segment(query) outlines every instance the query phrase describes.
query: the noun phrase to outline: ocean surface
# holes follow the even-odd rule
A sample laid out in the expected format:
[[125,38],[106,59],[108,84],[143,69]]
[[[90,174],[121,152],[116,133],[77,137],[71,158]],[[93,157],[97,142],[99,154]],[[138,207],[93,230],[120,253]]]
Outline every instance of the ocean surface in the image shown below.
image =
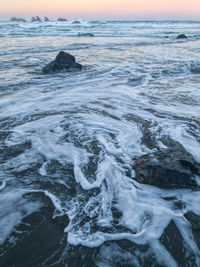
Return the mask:
[[[135,178],[134,162],[143,156],[173,148],[174,143],[200,164],[200,21],[140,21],[136,22],[116,21],[83,21],[79,24],[53,22],[41,23],[13,23],[4,21],[0,23],[0,266],[6,267],[55,266],[96,266],[101,267],[140,266],[144,267],[157,266],[200,266],[200,176],[194,175],[198,188],[161,188],[148,184],[138,182]],[[84,66],[82,71],[65,71],[53,74],[43,75],[41,69],[54,58],[60,50],[70,53]],[[188,35],[187,39],[175,39],[181,33]],[[186,214],[192,214],[192,220],[187,219]]]

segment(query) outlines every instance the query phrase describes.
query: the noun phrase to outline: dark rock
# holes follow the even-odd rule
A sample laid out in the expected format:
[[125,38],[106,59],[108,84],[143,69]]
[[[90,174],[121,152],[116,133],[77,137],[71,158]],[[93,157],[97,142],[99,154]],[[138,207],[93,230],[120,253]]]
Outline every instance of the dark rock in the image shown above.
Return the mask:
[[34,17],[32,17],[31,20],[31,22],[36,22],[36,18]]
[[162,188],[170,189],[173,188],[191,188],[198,189],[198,186],[194,177],[195,174],[200,174],[200,166],[196,163],[194,159],[185,153],[185,154],[181,151],[175,151],[156,152],[158,153],[143,156],[135,161],[134,166],[133,166],[135,170],[136,174],[136,178],[135,178],[138,182],[153,185]]
[[81,22],[77,20],[75,21],[73,21],[72,24],[81,24]]
[[190,212],[188,212],[184,215],[188,221],[189,221],[193,228],[194,229],[199,230],[200,232],[200,216],[199,216],[194,213],[189,211]]
[[41,22],[41,20],[39,16],[36,16],[36,20],[37,22]]
[[160,241],[164,246],[177,263],[177,266],[188,266],[199,267],[196,263],[196,258],[200,257],[193,252],[195,251],[191,251],[183,238],[180,231],[174,222],[175,221],[171,221],[160,238]]
[[75,57],[70,54],[63,52],[65,51],[60,51],[56,57],[55,62],[60,66],[62,67],[60,68],[65,68],[66,64],[67,66],[71,65],[70,66],[75,63]]
[[80,70],[82,69],[82,65],[76,62],[75,57],[70,54],[63,52],[65,51],[60,51],[56,57],[55,60],[46,65],[43,69],[43,73],[46,74],[63,70],[65,69],[76,68]]
[[41,22],[41,21],[40,17],[36,16],[37,17],[32,17],[31,22]]
[[49,21],[48,17],[45,17],[44,20],[45,22],[49,22]]
[[13,17],[9,20],[12,22],[26,22],[26,20],[22,18]]
[[[18,266],[22,267],[33,266],[51,266],[52,263],[57,262],[60,258],[66,246],[67,235],[64,232],[64,228],[68,225],[69,221],[67,216],[65,215],[53,219],[53,216],[55,208],[50,200],[42,193],[31,193],[26,195],[26,198],[30,199],[40,200],[43,206],[41,207],[40,211],[32,213],[31,215],[26,216],[18,226],[16,226],[16,232],[11,233],[11,237],[15,240],[14,244],[10,243],[8,239],[0,248],[1,256],[1,266]],[[41,264],[45,261],[45,265]]]
[[194,62],[192,65],[191,63],[190,69],[191,73],[196,74],[200,74],[200,63],[196,63],[196,65]]
[[63,18],[58,18],[57,21],[60,22],[66,22],[68,20]]
[[95,36],[91,33],[78,33],[78,36],[81,37],[92,37]]
[[185,34],[181,34],[177,36],[177,39],[187,39],[188,38]]
[[185,218],[189,221],[192,227],[192,230],[194,238],[199,249],[200,249],[200,216],[199,216],[194,213],[190,211],[188,211],[185,215],[184,213]]

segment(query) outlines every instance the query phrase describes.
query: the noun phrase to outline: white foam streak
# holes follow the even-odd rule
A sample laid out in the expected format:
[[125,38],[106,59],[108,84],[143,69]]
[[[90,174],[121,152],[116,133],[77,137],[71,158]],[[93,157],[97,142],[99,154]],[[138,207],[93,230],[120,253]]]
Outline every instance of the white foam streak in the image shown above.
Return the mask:
[[3,181],[1,185],[0,186],[0,190],[3,190],[6,186],[6,181]]
[[104,178],[102,175],[98,175],[98,176],[95,182],[91,183],[90,183],[84,175],[82,171],[80,166],[82,162],[83,163],[80,159],[79,155],[78,155],[75,153],[73,157],[74,169],[74,174],[76,182],[80,184],[84,190],[89,190],[91,189],[100,187],[101,184]]
[[43,192],[44,192],[45,195],[50,198],[53,204],[57,211],[59,211],[60,215],[61,215],[65,214],[66,210],[66,209],[63,208],[60,201],[55,195],[51,193],[46,190],[44,191],[40,191]]
[[168,124],[168,126],[165,130],[165,134],[169,133],[170,137],[180,143],[187,151],[193,155],[196,160],[200,162],[200,152],[199,154],[200,149],[200,145],[194,137],[190,135],[189,134],[187,131],[187,127],[183,125],[178,125],[177,122],[175,126],[174,124],[172,129]]

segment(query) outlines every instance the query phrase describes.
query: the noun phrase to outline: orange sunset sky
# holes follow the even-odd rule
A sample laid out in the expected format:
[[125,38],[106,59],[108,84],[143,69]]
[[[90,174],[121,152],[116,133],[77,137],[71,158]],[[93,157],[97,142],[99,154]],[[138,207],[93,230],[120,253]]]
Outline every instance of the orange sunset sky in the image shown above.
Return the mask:
[[45,16],[44,15],[55,17],[60,15],[70,18],[105,18],[142,19],[200,19],[200,0],[0,0],[0,13],[1,17],[11,16],[15,15],[27,17],[33,15]]

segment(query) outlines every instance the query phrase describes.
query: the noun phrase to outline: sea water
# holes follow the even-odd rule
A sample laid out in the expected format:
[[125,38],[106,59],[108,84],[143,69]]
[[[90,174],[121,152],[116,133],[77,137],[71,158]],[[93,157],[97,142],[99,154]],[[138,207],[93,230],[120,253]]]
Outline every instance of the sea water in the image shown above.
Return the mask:
[[[52,221],[58,217],[67,216],[68,220],[63,226],[61,235],[66,245],[51,249],[50,254],[36,264],[29,261],[27,266],[44,266],[53,255],[59,255],[54,262],[55,266],[72,266],[78,256],[81,260],[75,266],[200,266],[200,242],[198,225],[195,238],[191,223],[184,215],[190,211],[200,217],[200,192],[189,189],[160,189],[155,186],[140,184],[135,180],[134,160],[144,155],[167,148],[165,140],[172,140],[182,146],[198,163],[200,160],[200,21],[106,21],[83,21],[76,25],[70,22],[17,23],[2,21],[0,25],[0,246],[0,257],[6,263],[12,250],[20,247],[25,237],[37,228],[30,219],[29,226],[24,222],[29,215],[40,214],[42,219],[43,205],[53,205]],[[41,71],[46,64],[53,60],[60,50],[73,54],[78,62],[83,65],[83,71],[65,71],[44,76]],[[40,243],[35,249],[42,254],[44,244]],[[187,34],[188,39],[175,39],[181,33]],[[24,230],[16,230],[24,223],[28,228]],[[172,232],[166,235],[166,231],[173,223]],[[73,249],[74,253],[70,264],[69,255]],[[88,264],[88,257],[92,258],[93,265]],[[12,264],[17,264],[14,255]],[[154,145],[150,145],[151,139],[155,141]],[[183,204],[177,208],[177,201]],[[89,256],[84,255],[86,250]]]

